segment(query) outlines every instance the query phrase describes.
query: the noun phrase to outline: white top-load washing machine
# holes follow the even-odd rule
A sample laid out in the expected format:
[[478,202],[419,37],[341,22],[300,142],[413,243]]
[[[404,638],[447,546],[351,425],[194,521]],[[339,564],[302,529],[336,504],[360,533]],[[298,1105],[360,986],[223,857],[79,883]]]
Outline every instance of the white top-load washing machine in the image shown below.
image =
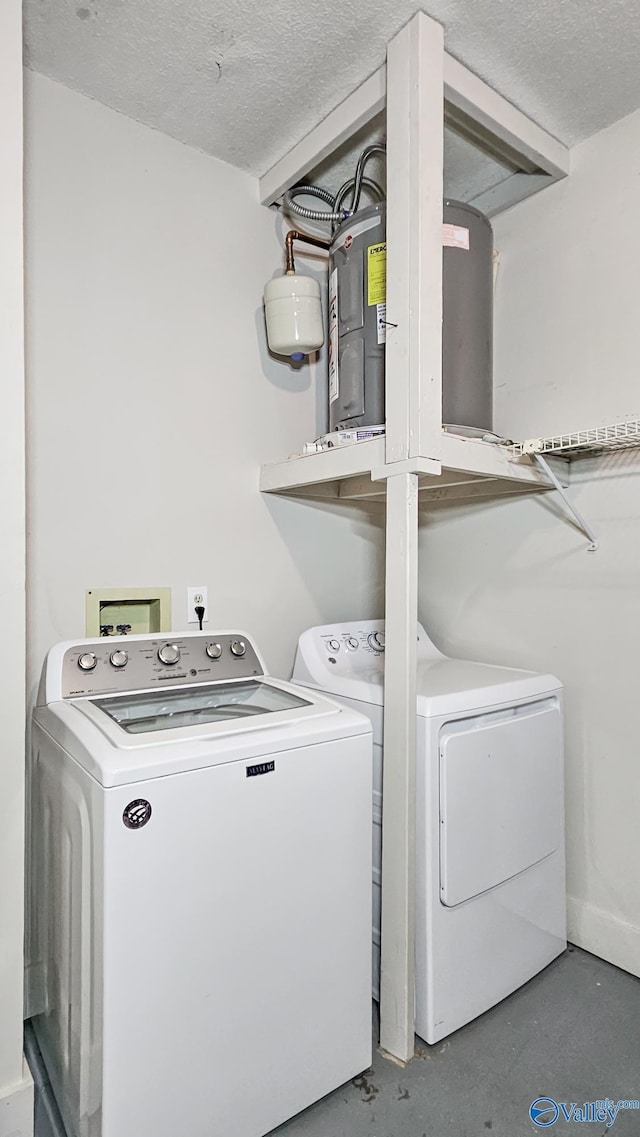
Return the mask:
[[[566,948],[563,770],[562,687],[556,677],[445,657],[433,644],[422,627],[418,625],[416,823],[416,1032],[433,1044],[493,1006],[542,969]],[[380,959],[380,891],[383,737],[384,621],[362,621],[311,628],[300,637],[294,669],[295,682],[323,691],[371,717],[374,733],[374,775],[373,956],[374,994],[378,994]]]
[[70,1137],[259,1137],[367,1067],[371,1059],[371,837],[372,745],[370,720],[325,698],[269,677],[251,638],[238,632],[113,638],[60,644],[47,656],[33,721],[30,785],[32,842],[29,995],[38,1042]]

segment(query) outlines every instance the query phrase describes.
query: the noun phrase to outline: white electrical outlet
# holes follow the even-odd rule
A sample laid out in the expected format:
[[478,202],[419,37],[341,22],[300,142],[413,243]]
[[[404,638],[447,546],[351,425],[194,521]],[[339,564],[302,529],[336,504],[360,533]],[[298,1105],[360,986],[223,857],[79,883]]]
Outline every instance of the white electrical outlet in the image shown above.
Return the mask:
[[207,591],[207,586],[195,586],[191,587],[187,587],[187,607],[188,623],[198,625],[198,618],[195,611],[196,606],[202,606],[205,608],[204,623],[208,622],[209,617]]

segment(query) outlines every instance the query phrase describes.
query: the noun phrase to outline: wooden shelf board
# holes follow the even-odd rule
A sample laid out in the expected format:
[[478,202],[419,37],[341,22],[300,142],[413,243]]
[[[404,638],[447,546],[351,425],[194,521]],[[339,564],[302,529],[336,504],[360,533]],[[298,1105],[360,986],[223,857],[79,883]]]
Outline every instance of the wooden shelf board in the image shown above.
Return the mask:
[[[527,456],[514,458],[506,448],[478,439],[470,439],[442,432],[441,472],[437,474],[437,464],[433,464],[433,472],[419,472],[419,488],[421,504],[454,502],[546,491],[553,488],[533,459]],[[365,503],[385,502],[387,477],[394,473],[394,464],[385,464],[385,439],[378,439],[308,455],[291,458],[283,462],[262,466],[260,485],[261,491],[324,500],[359,501]],[[431,464],[429,458],[416,461],[427,466]]]

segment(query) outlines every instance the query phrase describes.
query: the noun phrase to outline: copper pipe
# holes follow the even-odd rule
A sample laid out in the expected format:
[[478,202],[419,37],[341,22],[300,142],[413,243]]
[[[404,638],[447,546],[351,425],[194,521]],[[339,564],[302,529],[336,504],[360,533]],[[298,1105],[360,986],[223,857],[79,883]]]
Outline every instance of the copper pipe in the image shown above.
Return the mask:
[[293,252],[293,244],[294,240],[299,240],[322,249],[329,250],[331,243],[329,240],[317,238],[291,229],[287,234],[285,240],[286,264],[286,273],[290,274],[295,272],[295,268]]

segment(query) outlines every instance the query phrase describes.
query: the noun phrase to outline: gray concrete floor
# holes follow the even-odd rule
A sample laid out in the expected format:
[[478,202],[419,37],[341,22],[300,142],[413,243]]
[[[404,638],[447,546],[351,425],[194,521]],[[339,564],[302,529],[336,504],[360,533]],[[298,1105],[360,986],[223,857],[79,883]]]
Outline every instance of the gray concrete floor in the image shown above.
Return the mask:
[[531,1121],[528,1108],[537,1097],[548,1096],[567,1105],[602,1099],[640,1099],[640,980],[576,948],[570,948],[563,956],[497,1007],[433,1048],[416,1039],[417,1057],[403,1070],[375,1051],[372,1069],[332,1094],[274,1132],[273,1137],[471,1137],[532,1137],[546,1133],[556,1137],[602,1137],[640,1137],[640,1111],[620,1112],[611,1128],[597,1121],[577,1127],[561,1115],[555,1125],[542,1129]]

